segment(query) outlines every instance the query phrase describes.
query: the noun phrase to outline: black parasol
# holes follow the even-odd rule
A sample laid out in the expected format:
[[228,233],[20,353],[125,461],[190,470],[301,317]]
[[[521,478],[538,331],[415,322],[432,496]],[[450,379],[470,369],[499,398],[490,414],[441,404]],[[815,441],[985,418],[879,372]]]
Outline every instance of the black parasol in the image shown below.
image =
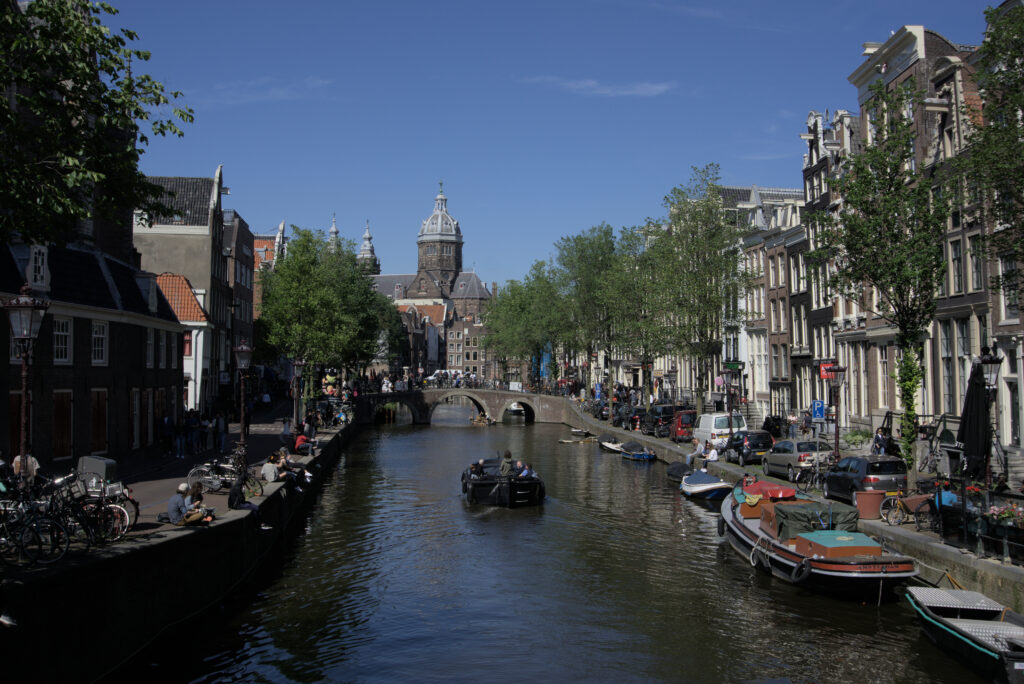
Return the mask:
[[979,479],[984,476],[987,457],[990,449],[989,422],[989,405],[985,377],[980,363],[975,363],[972,368],[966,392],[956,440],[963,445],[963,451],[966,462],[966,475],[974,479]]

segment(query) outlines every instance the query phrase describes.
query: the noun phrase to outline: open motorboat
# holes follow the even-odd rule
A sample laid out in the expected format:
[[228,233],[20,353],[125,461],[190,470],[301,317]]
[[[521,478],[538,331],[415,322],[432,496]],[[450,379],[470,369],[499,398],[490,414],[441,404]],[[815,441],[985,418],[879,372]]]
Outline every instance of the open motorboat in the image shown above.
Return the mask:
[[491,458],[470,466],[462,473],[461,480],[462,491],[470,504],[481,504],[514,508],[542,504],[546,494],[543,480],[533,476],[524,477],[500,475],[501,459]]
[[620,448],[620,452],[624,458],[637,461],[652,461],[656,459],[656,455],[655,451],[648,448],[635,441],[629,441],[622,444]]
[[713,499],[720,499],[726,496],[732,489],[732,485],[718,477],[711,474],[704,470],[698,470],[681,477],[680,491],[690,498]]
[[613,435],[606,433],[602,433],[597,440],[602,449],[614,453],[622,454],[622,443]]
[[870,537],[857,531],[858,512],[856,508],[835,502],[824,503],[804,498],[797,498],[794,488],[758,480],[748,474],[722,501],[718,533],[727,537],[733,548],[753,565],[785,581],[822,591],[832,591],[848,597],[877,597],[918,574],[913,559],[889,553]]
[[920,618],[922,630],[941,649],[956,656],[987,681],[1024,682],[1024,616],[977,592],[926,587],[908,587],[906,597]]
[[571,428],[571,435],[578,437],[587,437],[591,435],[591,434],[588,430],[580,428]]
[[521,404],[517,402],[513,402],[507,410],[510,415],[521,416],[525,414],[525,410]]

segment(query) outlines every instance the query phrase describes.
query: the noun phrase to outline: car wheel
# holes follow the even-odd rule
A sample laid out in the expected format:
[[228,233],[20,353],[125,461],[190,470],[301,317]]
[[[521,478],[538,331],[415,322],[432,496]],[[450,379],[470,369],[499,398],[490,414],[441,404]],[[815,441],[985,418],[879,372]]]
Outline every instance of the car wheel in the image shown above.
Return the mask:
[[857,492],[856,490],[852,490],[850,494],[851,505],[852,505],[856,507],[857,505]]
[[763,471],[765,475],[770,476],[771,474],[769,464],[767,459],[763,459],[762,465]]
[[746,464],[744,455],[741,451],[738,456],[738,463],[740,467],[745,467]]
[[792,465],[787,465],[787,477],[789,482],[795,482],[796,478],[796,474]]

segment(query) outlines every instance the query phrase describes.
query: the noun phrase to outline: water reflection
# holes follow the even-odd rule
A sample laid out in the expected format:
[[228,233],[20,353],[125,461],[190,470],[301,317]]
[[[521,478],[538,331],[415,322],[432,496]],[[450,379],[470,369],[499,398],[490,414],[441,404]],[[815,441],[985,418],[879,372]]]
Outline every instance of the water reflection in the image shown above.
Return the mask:
[[[663,465],[628,462],[588,444],[560,444],[568,429],[547,425],[474,427],[454,413],[437,415],[433,428],[407,426],[371,432],[352,442],[307,523],[307,532],[292,542],[277,568],[207,621],[206,638],[171,656],[149,653],[141,660],[153,668],[172,667],[193,681],[474,681],[493,678],[546,681],[965,681],[966,671],[920,638],[911,612],[902,602],[870,607],[826,598],[780,583],[754,570],[716,534],[716,513],[684,499],[666,478]],[[533,463],[546,483],[549,498],[542,508],[507,510],[468,505],[460,494],[458,475],[469,461],[507,449],[517,458]]]

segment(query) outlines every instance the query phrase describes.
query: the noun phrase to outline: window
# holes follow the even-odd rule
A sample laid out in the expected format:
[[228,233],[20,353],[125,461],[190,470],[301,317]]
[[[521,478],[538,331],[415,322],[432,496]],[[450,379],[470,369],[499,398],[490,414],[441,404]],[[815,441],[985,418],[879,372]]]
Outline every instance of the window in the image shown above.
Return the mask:
[[889,383],[888,346],[881,346],[878,348],[879,358],[879,376],[878,380],[879,394],[879,403],[880,407],[889,407],[889,401],[888,391]]
[[963,265],[962,244],[961,240],[950,241],[950,265],[952,272],[951,286],[953,294],[959,294],[963,292]]
[[779,349],[778,345],[773,344],[771,347],[772,359],[771,364],[771,373],[772,377],[778,377],[779,375],[778,371],[779,365]]
[[778,283],[780,287],[785,286],[786,282],[786,271],[784,257],[783,255],[778,255],[777,259],[778,261],[778,273],[779,281]]
[[1017,272],[1015,264],[1012,258],[1000,258],[1000,276],[1002,285],[1001,289],[1005,319],[1016,319],[1019,315],[1019,304],[1017,286]]
[[103,453],[107,451],[107,389],[92,389],[91,394],[91,432],[90,453]]
[[176,333],[170,333],[171,348],[170,367],[173,369],[177,369],[178,365],[178,358],[177,347],[178,337]]
[[92,328],[91,351],[91,360],[93,365],[107,365],[107,350],[108,324],[104,321],[92,321]]
[[146,355],[146,368],[153,368],[154,364],[154,330],[151,328],[147,328]]
[[950,414],[954,414],[953,397],[953,353],[952,326],[949,320],[940,321],[940,352],[943,388],[943,411]]
[[159,337],[158,364],[158,368],[166,368],[166,360],[167,332],[162,330]]
[[193,331],[185,331],[183,337],[183,357],[193,357]]
[[[943,271],[939,280],[938,289],[938,296],[946,296],[947,292],[948,275],[947,271]],[[947,251],[946,244],[942,243],[942,262],[946,264]]]
[[60,318],[54,317],[53,322],[53,363],[65,365],[73,363],[72,354],[72,320],[67,318]]
[[964,399],[971,368],[970,329],[970,320],[966,318],[956,320],[957,350],[957,355],[959,363],[959,390],[960,406],[963,406]]
[[73,454],[73,396],[71,390],[55,390],[53,394],[52,454],[54,460],[70,459]]

